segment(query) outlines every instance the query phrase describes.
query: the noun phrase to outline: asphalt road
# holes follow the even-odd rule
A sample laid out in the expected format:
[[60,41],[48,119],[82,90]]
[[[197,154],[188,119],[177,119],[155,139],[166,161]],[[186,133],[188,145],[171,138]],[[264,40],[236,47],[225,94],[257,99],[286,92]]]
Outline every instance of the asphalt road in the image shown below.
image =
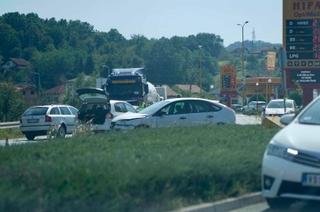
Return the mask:
[[284,211],[289,212],[287,211],[294,212],[319,212],[320,210],[320,203],[304,202],[298,202],[294,204],[289,208],[284,210],[274,210],[269,208],[266,202],[262,202],[264,203],[254,204],[256,205],[251,205],[247,207],[239,208],[241,209],[232,210],[232,212],[286,212]]
[[257,125],[261,124],[261,118],[260,116],[250,115],[250,116],[242,114],[236,114],[236,124],[243,125]]

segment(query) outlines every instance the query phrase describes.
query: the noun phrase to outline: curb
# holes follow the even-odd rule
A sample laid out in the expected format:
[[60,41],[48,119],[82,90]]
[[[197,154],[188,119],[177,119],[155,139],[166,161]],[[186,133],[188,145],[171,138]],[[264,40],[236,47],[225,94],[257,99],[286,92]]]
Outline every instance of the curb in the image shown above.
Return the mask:
[[241,208],[244,207],[254,204],[259,203],[264,201],[264,198],[262,197],[260,192],[256,192],[258,193],[253,193],[241,196],[242,197],[235,198],[231,198],[211,203],[206,203],[194,206],[192,206],[175,210],[175,212],[223,212]]

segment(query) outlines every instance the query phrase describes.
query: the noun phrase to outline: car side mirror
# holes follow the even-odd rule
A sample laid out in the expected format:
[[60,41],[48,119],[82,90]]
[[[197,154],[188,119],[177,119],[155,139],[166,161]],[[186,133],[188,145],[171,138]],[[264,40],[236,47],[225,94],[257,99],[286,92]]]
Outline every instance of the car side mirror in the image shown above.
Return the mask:
[[294,120],[295,116],[295,114],[287,114],[283,115],[280,119],[280,123],[284,125],[288,125],[289,124]]

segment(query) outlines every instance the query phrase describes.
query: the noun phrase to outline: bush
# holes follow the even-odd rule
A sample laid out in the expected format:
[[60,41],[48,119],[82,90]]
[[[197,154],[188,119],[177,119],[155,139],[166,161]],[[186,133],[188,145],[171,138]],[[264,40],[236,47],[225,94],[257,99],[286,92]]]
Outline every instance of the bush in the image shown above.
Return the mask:
[[259,190],[260,186],[260,163],[266,145],[276,131],[275,129],[264,129],[259,126],[233,126],[219,126],[188,128],[150,129],[144,129],[126,132],[120,132],[78,137],[66,140],[57,140],[26,145],[14,146],[0,149],[0,211],[154,211],[162,211],[180,207],[191,204],[215,200]]

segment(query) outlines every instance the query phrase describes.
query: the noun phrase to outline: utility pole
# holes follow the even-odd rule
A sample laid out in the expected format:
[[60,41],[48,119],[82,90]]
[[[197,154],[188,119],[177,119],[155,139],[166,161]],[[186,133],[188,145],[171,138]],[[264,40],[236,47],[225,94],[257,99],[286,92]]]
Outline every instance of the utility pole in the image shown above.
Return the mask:
[[202,93],[202,78],[201,63],[201,52],[202,46],[200,45],[198,45],[199,51],[199,80],[200,94]]
[[243,81],[242,96],[242,104],[244,105],[246,100],[245,99],[246,80],[246,77],[244,63],[244,28],[247,23],[248,23],[250,22],[246,21],[242,24],[236,24],[241,27],[242,36],[242,40],[241,55],[241,66],[243,78],[242,81]]

